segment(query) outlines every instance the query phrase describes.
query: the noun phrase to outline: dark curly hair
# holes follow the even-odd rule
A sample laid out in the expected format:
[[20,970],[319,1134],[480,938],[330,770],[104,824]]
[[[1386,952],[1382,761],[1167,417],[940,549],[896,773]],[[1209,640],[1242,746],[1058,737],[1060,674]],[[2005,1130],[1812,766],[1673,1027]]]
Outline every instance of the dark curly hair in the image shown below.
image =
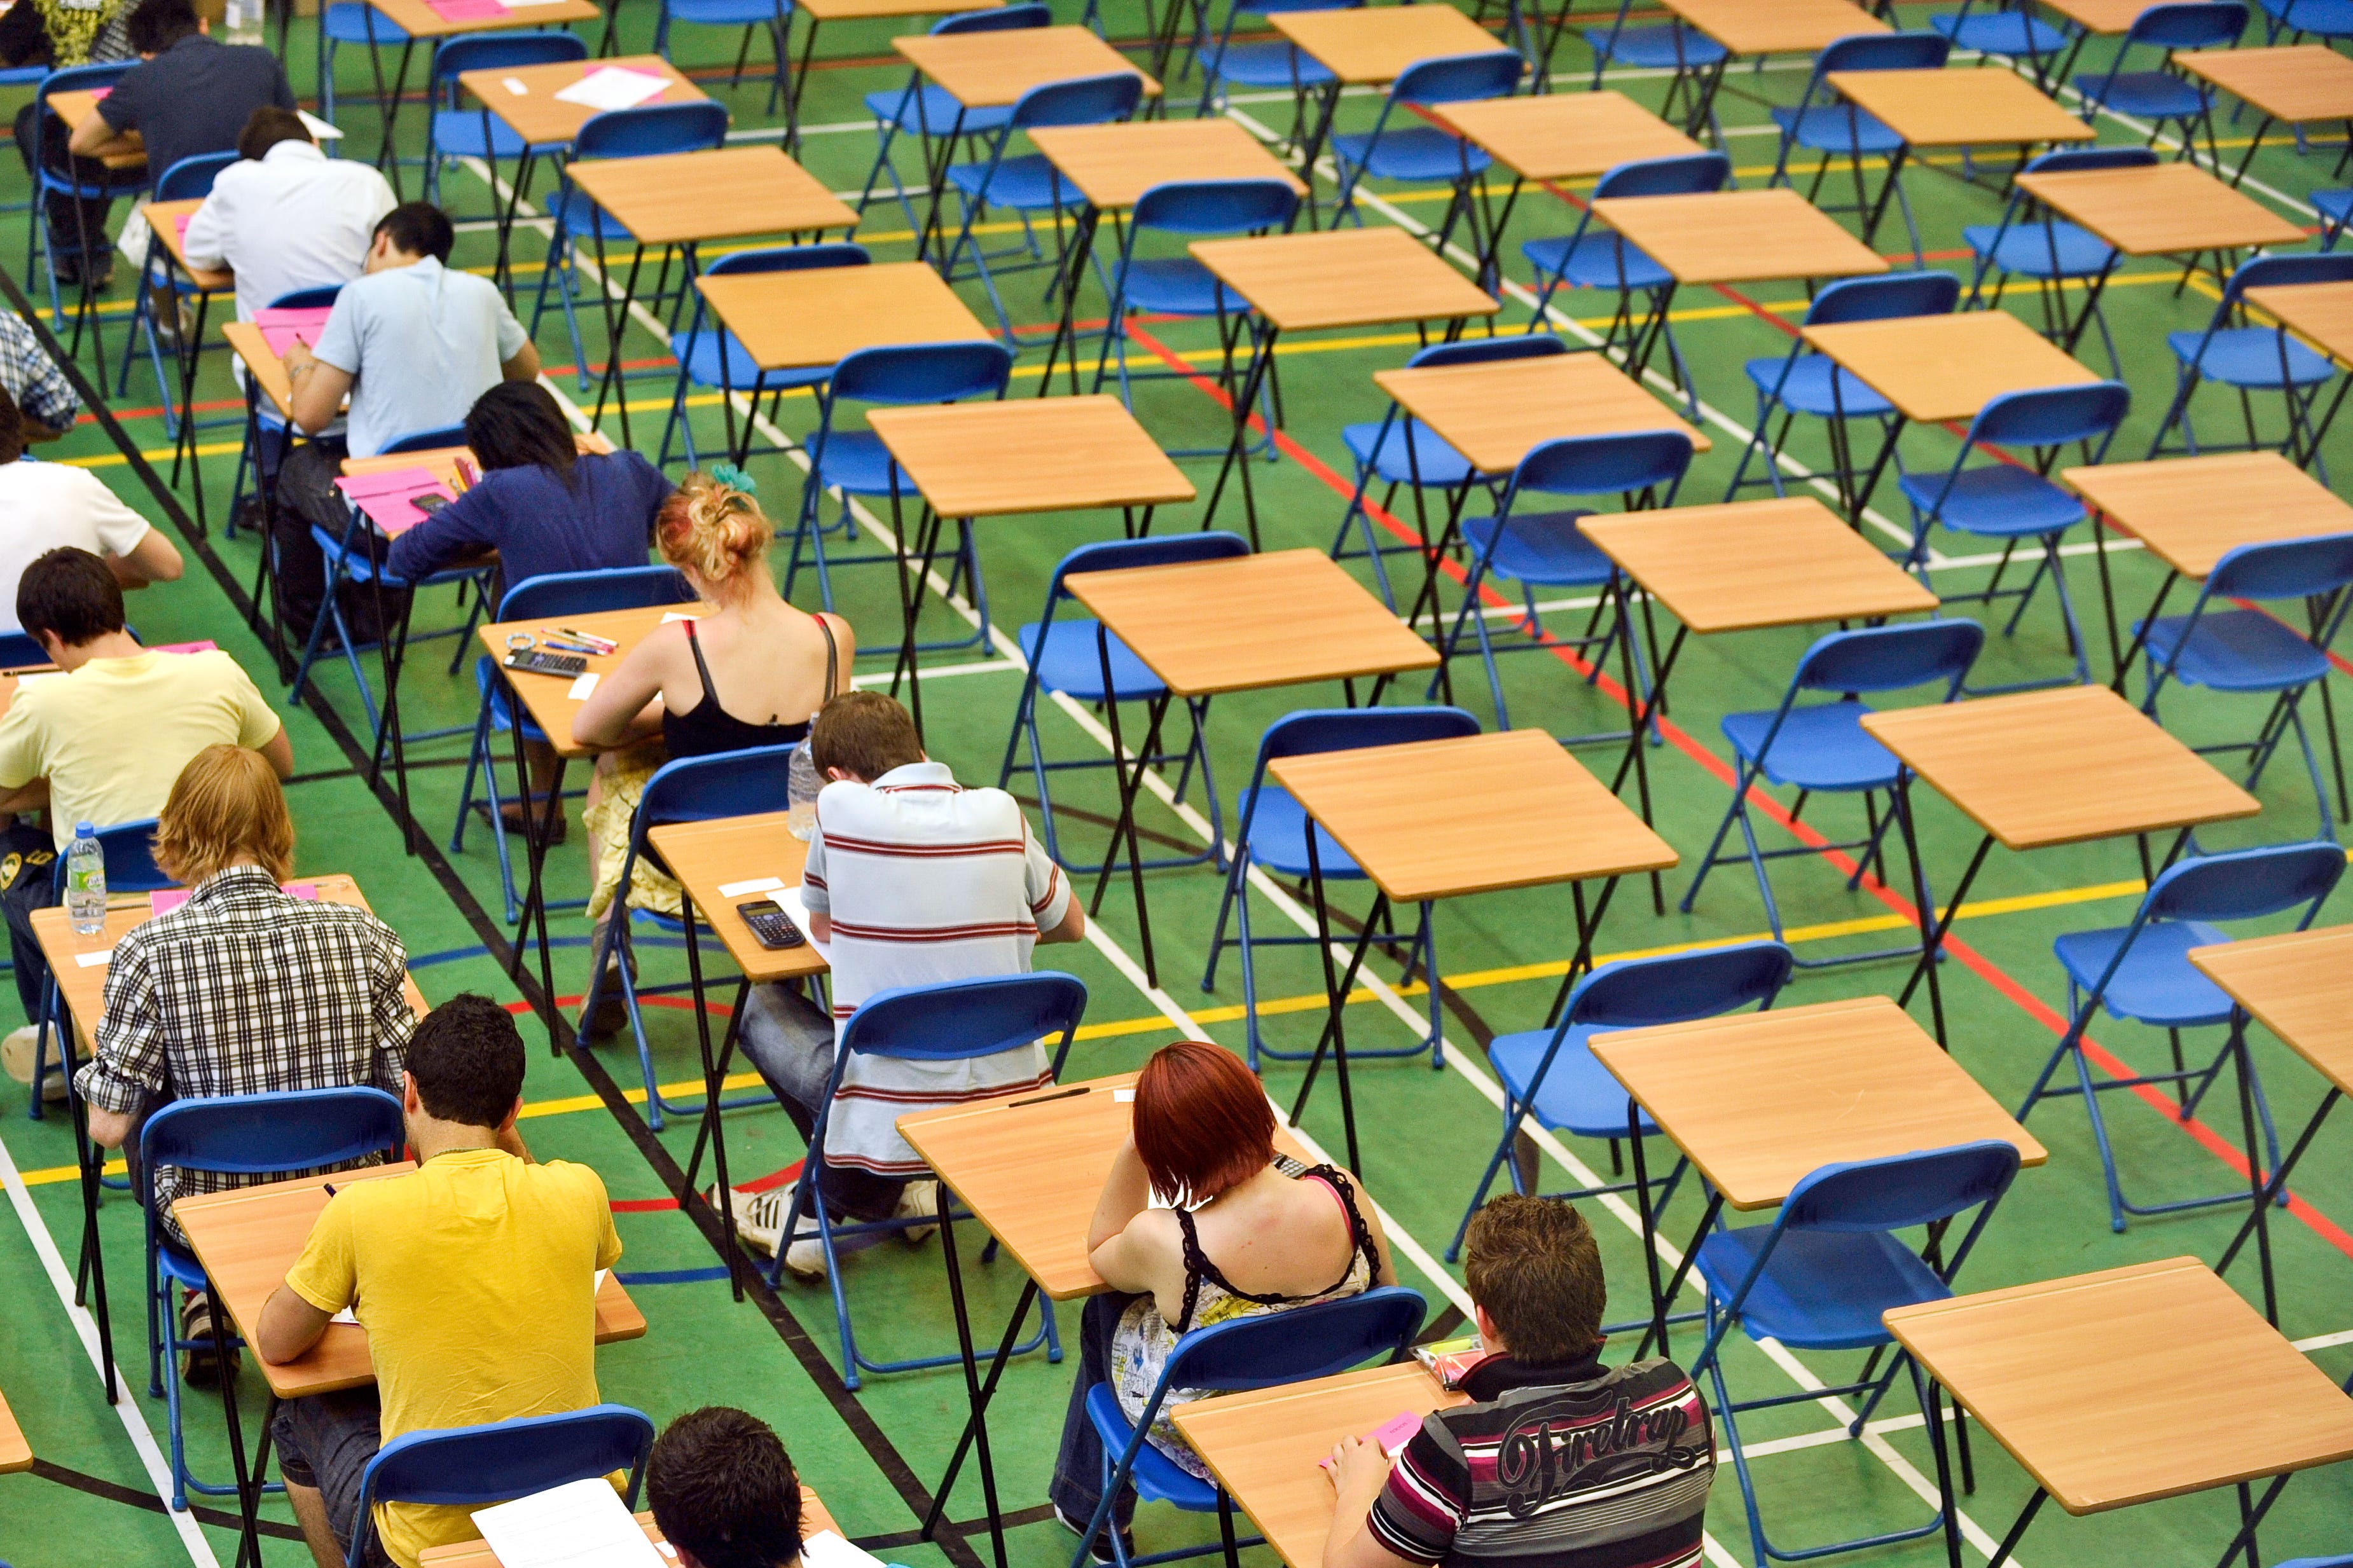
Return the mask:
[[677,1416],[655,1441],[646,1476],[646,1493],[658,1527],[671,1546],[703,1568],[784,1568],[799,1555],[802,1543],[801,1487],[784,1447],[769,1426],[738,1408],[708,1405]]

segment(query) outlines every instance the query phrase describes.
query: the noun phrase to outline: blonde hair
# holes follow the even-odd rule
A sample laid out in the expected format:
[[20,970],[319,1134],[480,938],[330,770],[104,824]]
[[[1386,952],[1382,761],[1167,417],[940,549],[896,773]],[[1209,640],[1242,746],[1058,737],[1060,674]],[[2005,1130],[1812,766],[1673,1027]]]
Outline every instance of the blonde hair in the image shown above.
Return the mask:
[[774,530],[751,494],[710,475],[691,472],[659,509],[656,523],[656,540],[665,561],[692,574],[723,602],[740,596],[753,570],[765,570],[765,556]]
[[281,883],[291,875],[295,832],[280,785],[268,762],[257,752],[231,744],[215,744],[198,752],[185,766],[173,786],[157,823],[153,856],[159,867],[185,886],[195,886],[233,865],[259,864]]

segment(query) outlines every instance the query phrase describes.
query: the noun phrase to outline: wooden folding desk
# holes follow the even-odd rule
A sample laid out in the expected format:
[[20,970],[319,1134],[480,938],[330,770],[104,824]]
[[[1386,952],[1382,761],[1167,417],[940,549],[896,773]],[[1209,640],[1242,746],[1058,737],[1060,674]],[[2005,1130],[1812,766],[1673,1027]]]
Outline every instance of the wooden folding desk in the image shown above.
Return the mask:
[[2259,801],[2111,689],[2095,687],[2069,687],[1866,714],[1861,725],[1905,764],[1897,784],[1897,805],[1916,902],[1926,883],[1912,818],[1911,774],[1916,774],[1983,829],[1979,844],[1941,912],[1919,909],[1923,954],[1897,1000],[1905,1005],[1926,976],[1939,1042],[1947,1040],[1935,956],[1995,841],[2016,853],[2128,836],[2140,839],[2144,878],[2153,880],[2158,868],[2146,847],[2147,834],[2179,830],[2166,860],[2169,864],[2198,825],[2251,817],[2260,811]]
[[2084,48],[2093,37],[2121,37],[2143,12],[2158,0],[2039,0],[2042,9],[2056,15],[2073,39],[2063,63],[2045,76],[2037,67],[2038,81],[2046,87],[2054,82],[2072,82]]
[[[1451,342],[1469,317],[1494,315],[1502,307],[1496,300],[1400,228],[1380,227],[1193,242],[1189,252],[1221,282],[1247,301],[1261,321],[1241,393],[1232,402],[1234,426],[1202,523],[1213,521],[1229,472],[1240,466],[1240,488],[1254,548],[1260,535],[1247,451],[1250,418],[1282,333],[1445,320]],[[1448,13],[1451,8],[1419,5],[1393,10],[1276,14],[1274,20],[1294,22],[1418,12]]]
[[1423,1415],[1469,1403],[1468,1394],[1446,1389],[1416,1361],[1187,1403],[1174,1406],[1171,1420],[1234,1502],[1256,1524],[1270,1546],[1291,1568],[1319,1568],[1335,1515],[1333,1482],[1320,1466],[1341,1438],[1366,1436],[1402,1412]]
[[1883,189],[1862,227],[1863,242],[1872,243],[1891,195],[1894,195],[1904,164],[1915,153],[2015,142],[2022,166],[2033,144],[2095,142],[2098,132],[2024,79],[2005,69],[1952,69],[1831,72],[1825,82],[1901,138],[1903,144],[1892,156]]
[[[124,171],[144,165],[146,159],[143,140],[136,130],[119,133],[101,147],[93,157],[111,171]],[[61,91],[49,95],[47,101],[70,133],[80,126],[95,110],[101,96],[98,89]]]
[[2268,131],[2276,123],[2297,128],[2323,121],[2340,121],[2353,138],[2353,61],[2320,43],[2280,47],[2215,49],[2177,53],[2173,60],[2186,71],[2235,96],[2263,114],[2231,183],[2235,187],[2242,183]]
[[[2353,364],[2353,282],[2259,287],[2244,291],[2245,302],[2274,318],[2283,363],[2286,358],[2286,333],[2294,332],[2342,365]],[[2299,466],[2310,466],[2353,384],[2353,376],[2340,376],[2338,388],[2327,412],[2316,422],[2294,397],[2287,399],[2291,422],[2291,450],[2296,453]]]
[[[503,1568],[502,1562],[486,1542],[477,1541],[424,1549],[419,1554],[420,1568]],[[839,1534],[844,1533],[815,1491],[804,1485],[800,1488],[801,1528],[804,1540],[828,1531]],[[641,1510],[634,1516],[649,1542],[659,1546],[665,1542],[650,1510]]]
[[[2225,1565],[2242,1551],[2293,1472],[2353,1458],[2353,1401],[2200,1262],[2186,1256],[1892,1310],[1883,1315],[1888,1331],[2015,1458],[2037,1485],[1986,1568],[2002,1568],[2047,1498],[2077,1517],[2275,1477],[2258,1502],[2240,1492],[2242,1528],[2220,1560]],[[2219,1430],[2211,1402],[2179,1397],[2179,1366],[2183,1344],[2198,1344],[2201,1361],[2230,1381],[2233,1418]],[[1944,1448],[1943,1421],[1932,1404],[1927,1425],[1936,1454],[1949,1563],[1961,1564],[1959,1522]]]
[[[257,1344],[263,1307],[300,1258],[333,1187],[402,1175],[417,1169],[413,1162],[405,1162],[180,1198],[172,1213],[212,1285],[207,1294],[215,1342],[225,1344],[229,1323],[248,1345]],[[311,1349],[291,1362],[275,1365],[255,1355],[274,1402],[372,1385],[376,1381],[366,1331],[356,1324],[330,1324]],[[249,1463],[243,1440],[233,1378],[223,1378],[221,1401],[237,1477],[244,1538],[239,1556],[261,1563],[257,1526],[262,1468],[259,1459]],[[645,1336],[648,1322],[617,1279],[607,1272],[595,1295],[595,1342],[600,1345]],[[267,1425],[259,1452],[267,1454]]]
[[1312,11],[1277,11],[1265,19],[1285,40],[1331,72],[1332,79],[1317,88],[1321,101],[1310,122],[1298,167],[1313,170],[1329,142],[1340,98],[1346,88],[1385,87],[1413,64],[1428,58],[1495,52],[1504,48],[1494,36],[1450,5],[1399,5]]
[[[1635,1354],[1647,1353],[1652,1334],[1667,1354],[1666,1310],[1723,1207],[1748,1213],[1778,1206],[1805,1176],[1829,1163],[1874,1159],[1981,1140],[2011,1142],[2027,1167],[2046,1163],[2048,1152],[1894,1002],[1884,996],[1868,996],[1595,1036],[1593,1052],[1630,1095],[1629,1115],[1651,1291],[1652,1327]],[[1708,1203],[1673,1277],[1662,1287],[1637,1106],[1695,1165],[1707,1183]]]
[[[188,264],[182,232],[187,219],[204,204],[202,197],[167,202],[145,202],[141,206],[153,240],[166,258],[167,299],[174,307],[180,298],[182,279],[195,298],[194,324],[175,337],[171,350],[177,376],[177,389],[163,389],[173,403],[177,423],[170,482],[176,489],[184,467],[195,462],[195,424],[192,415],[194,377],[214,294],[235,288],[231,271],[195,268]],[[195,487],[195,505],[199,532],[205,527],[206,503],[201,477]]]
[[[1335,1057],[1351,1169],[1360,1169],[1345,1037],[1344,1007],[1374,935],[1390,908],[1508,889],[1570,883],[1576,916],[1577,944],[1563,982],[1563,993],[1591,963],[1594,939],[1620,876],[1672,868],[1678,854],[1551,736],[1540,730],[1519,730],[1452,739],[1279,758],[1268,772],[1358,865],[1377,894],[1343,973],[1335,971],[1329,911],[1314,833],[1305,835],[1327,998],[1326,1023],[1289,1119],[1297,1123],[1327,1047]],[[1605,884],[1588,912],[1582,883],[1590,879]]]
[[4,1397],[0,1397],[0,1474],[15,1473],[31,1469],[34,1458],[32,1450]]
[[[1890,32],[1889,25],[1849,0],[1772,0],[1767,5],[1753,0],[1662,0],[1666,11],[1723,47],[1727,56],[1711,67],[1693,69],[1687,127],[1696,135],[1701,126],[1713,124],[1713,103],[1732,58],[1776,54],[1816,54],[1841,37]],[[1686,74],[1679,69],[1667,95],[1670,106]],[[1566,24],[1565,13],[1556,28]]]
[[[396,153],[396,124],[416,43],[502,30],[517,26],[567,27],[574,22],[596,19],[601,11],[587,0],[535,0],[517,13],[504,11],[492,16],[463,19],[446,18],[424,0],[367,0],[361,9],[382,130],[375,166],[387,170],[396,195],[402,195],[400,161]],[[389,83],[384,72],[382,45],[396,41],[401,44],[397,65]],[[391,25],[388,34],[380,40],[376,31],[379,16]],[[432,111],[431,85],[428,81],[428,116]]]
[[[292,384],[280,358],[271,350],[260,328],[246,321],[223,322],[222,335],[246,373],[243,378],[246,441],[257,458],[256,486],[264,504],[266,528],[277,503],[273,476],[290,454],[299,432],[291,408]],[[290,679],[291,670],[277,620],[275,595],[268,592],[271,568],[269,552],[263,551],[257,567],[248,623],[259,634],[266,607],[272,622],[268,639],[281,679]],[[275,456],[265,468],[259,462],[265,433],[260,422],[260,404],[266,396],[280,424]]]
[[1124,747],[1117,702],[1104,708],[1122,803],[1089,910],[1098,911],[1124,841],[1147,980],[1158,984],[1135,823],[1135,801],[1171,703],[1182,698],[1199,725],[1215,696],[1339,679],[1353,707],[1357,678],[1379,678],[1367,701],[1376,704],[1390,676],[1435,666],[1438,655],[1389,610],[1319,550],[1299,549],[1202,562],[1076,574],[1065,578],[1064,588],[1097,618],[1096,642],[1106,689],[1113,689],[1111,640],[1116,638],[1163,683],[1164,690],[1148,702],[1144,745],[1132,753]]
[[920,16],[958,15],[1000,7],[1006,0],[791,0],[786,8],[786,21],[796,12],[809,18],[799,59],[792,70],[785,93],[786,150],[797,156],[800,149],[799,110],[807,78],[813,67],[818,31],[824,22],[909,19]]

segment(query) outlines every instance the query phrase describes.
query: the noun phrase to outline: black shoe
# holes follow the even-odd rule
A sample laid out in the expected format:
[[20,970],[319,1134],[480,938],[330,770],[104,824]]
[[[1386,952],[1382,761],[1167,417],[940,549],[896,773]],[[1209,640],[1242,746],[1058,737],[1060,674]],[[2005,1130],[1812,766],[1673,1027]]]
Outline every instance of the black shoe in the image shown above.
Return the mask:
[[[1099,1531],[1088,1542],[1088,1555],[1094,1563],[1109,1565],[1117,1562],[1105,1532]],[[1056,1503],[1053,1510],[1056,1520],[1073,1535],[1083,1530],[1083,1523],[1072,1519]],[[1131,1560],[1134,1554],[1134,1544],[1131,1531],[1122,1530],[1119,1533],[1120,1552]]]
[[576,1026],[576,1033],[584,1039],[603,1039],[617,1033],[629,1022],[627,1005],[621,994],[619,972],[617,965],[607,970],[596,1009],[592,1015],[584,1008]]

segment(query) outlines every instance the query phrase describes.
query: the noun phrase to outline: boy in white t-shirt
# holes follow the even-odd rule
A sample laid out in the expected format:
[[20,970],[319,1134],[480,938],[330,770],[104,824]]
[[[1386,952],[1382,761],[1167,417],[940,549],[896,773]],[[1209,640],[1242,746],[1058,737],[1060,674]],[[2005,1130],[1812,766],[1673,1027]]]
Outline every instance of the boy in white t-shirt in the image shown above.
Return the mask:
[[64,464],[22,461],[26,436],[20,409],[5,390],[0,388],[0,630],[21,629],[14,610],[16,584],[27,564],[52,549],[71,546],[102,557],[121,588],[134,589],[153,582],[178,580],[184,569],[182,558],[169,539],[128,507],[90,470]]

